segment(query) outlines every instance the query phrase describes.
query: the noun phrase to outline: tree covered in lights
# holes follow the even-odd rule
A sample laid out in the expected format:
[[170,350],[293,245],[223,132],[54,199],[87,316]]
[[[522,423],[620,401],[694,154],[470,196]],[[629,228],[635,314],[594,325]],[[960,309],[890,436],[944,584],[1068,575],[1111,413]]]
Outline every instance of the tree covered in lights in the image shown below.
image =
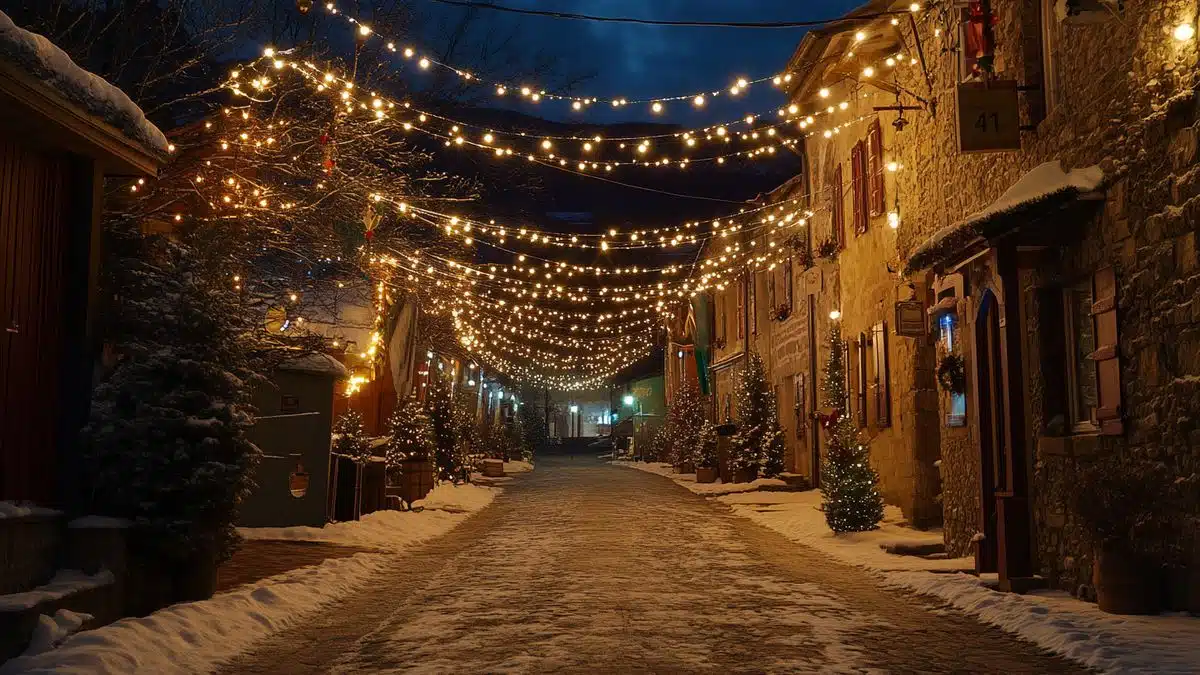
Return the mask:
[[511,445],[509,432],[505,423],[501,418],[494,418],[487,428],[486,441],[487,453],[490,458],[509,461],[512,455],[520,451]]
[[704,409],[705,399],[695,382],[686,382],[676,393],[668,409],[665,430],[666,451],[672,464],[682,464],[692,462],[697,449],[698,435],[705,421]]
[[827,449],[822,471],[823,510],[829,527],[835,532],[857,532],[875,529],[883,516],[883,499],[877,488],[878,476],[870,465],[866,446],[857,440],[857,433],[848,410],[844,406],[847,399],[845,375],[845,355],[846,347],[841,335],[840,326],[835,322],[830,332],[830,355],[827,362],[823,382],[823,394],[826,406],[831,412],[824,416],[823,423],[827,433]]
[[712,422],[706,420],[698,431],[693,461],[697,468],[718,468],[718,435],[716,427]]
[[461,473],[464,461],[459,444],[455,407],[450,388],[450,383],[434,371],[429,380],[426,392],[426,405],[431,428],[434,447],[434,457],[435,469],[439,480],[453,480]]
[[759,472],[767,462],[767,451],[771,448],[770,443],[772,428],[778,426],[775,396],[766,375],[765,367],[761,357],[757,352],[750,352],[737,380],[736,387],[737,432],[731,440],[731,452],[734,468],[738,470]]
[[522,458],[528,461],[538,454],[544,452],[549,442],[548,430],[543,407],[537,404],[539,398],[537,389],[527,389],[523,391],[520,404],[517,410],[523,441],[521,451]]
[[402,462],[407,459],[420,459],[430,457],[433,453],[432,431],[429,419],[422,404],[414,398],[408,398],[403,404],[396,407],[388,420],[389,438],[385,446],[385,460],[387,472],[394,484],[398,478]]
[[358,463],[364,464],[370,461],[373,455],[369,440],[367,436],[361,413],[352,409],[339,416],[332,431],[336,436],[333,448],[336,453],[349,457]]

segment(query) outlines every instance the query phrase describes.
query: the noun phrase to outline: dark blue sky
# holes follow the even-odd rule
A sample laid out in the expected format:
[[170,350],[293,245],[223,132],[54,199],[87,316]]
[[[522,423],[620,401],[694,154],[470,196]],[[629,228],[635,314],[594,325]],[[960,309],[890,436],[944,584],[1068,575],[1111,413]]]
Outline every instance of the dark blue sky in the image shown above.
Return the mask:
[[[561,56],[565,68],[577,72],[593,72],[597,75],[579,89],[579,94],[643,98],[704,90],[726,89],[739,77],[755,78],[781,71],[807,29],[801,28],[772,29],[679,27],[608,23],[493,13],[497,19],[519,22],[524,38]],[[861,0],[498,0],[500,4],[523,8],[666,20],[753,21],[809,20],[836,17],[861,4]],[[724,96],[699,113],[682,100],[668,107],[667,114],[655,118],[644,105],[627,107],[618,115],[607,109],[603,121],[653,119],[692,126],[778,105],[782,100],[768,81],[751,89],[750,94],[732,101]],[[549,118],[598,120],[599,110],[585,116],[572,113],[565,103],[520,106],[521,110]]]

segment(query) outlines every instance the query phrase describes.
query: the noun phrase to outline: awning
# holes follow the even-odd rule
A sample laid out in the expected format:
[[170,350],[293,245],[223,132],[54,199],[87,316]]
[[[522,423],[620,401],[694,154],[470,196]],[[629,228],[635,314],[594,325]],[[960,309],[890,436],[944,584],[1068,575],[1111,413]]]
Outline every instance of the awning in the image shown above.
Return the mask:
[[978,241],[985,240],[1010,232],[1046,214],[1055,212],[1077,201],[1094,196],[1103,184],[1105,176],[1103,171],[1098,165],[1068,172],[1063,170],[1061,162],[1057,160],[1040,165],[1024,175],[998,199],[986,208],[937,232],[914,251],[906,263],[905,272],[912,273],[946,262]]

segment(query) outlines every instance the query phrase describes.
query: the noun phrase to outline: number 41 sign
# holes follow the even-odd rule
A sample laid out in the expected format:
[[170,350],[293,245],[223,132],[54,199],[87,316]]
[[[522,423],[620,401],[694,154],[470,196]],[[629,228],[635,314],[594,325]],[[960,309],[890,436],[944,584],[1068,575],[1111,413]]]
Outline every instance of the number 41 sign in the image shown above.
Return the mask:
[[966,153],[1008,151],[1019,150],[1021,146],[1020,123],[1017,82],[1010,80],[959,84],[957,92],[959,152]]

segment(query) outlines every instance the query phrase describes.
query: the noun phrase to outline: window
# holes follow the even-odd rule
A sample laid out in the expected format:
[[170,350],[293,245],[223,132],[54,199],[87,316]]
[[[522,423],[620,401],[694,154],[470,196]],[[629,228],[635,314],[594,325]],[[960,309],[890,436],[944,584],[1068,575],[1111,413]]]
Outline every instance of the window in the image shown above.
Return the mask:
[[718,291],[715,295],[714,328],[714,335],[715,341],[722,344],[725,342],[727,318],[725,308],[725,300],[723,292]]
[[790,312],[793,305],[793,267],[792,258],[789,256],[785,262],[783,268],[784,301]]
[[844,247],[846,242],[845,232],[843,178],[842,165],[838,164],[832,174],[830,187],[831,207],[831,236],[839,248]]
[[797,374],[793,376],[794,414],[796,438],[803,438],[807,426],[807,422],[805,393],[805,382],[803,374]]
[[853,148],[851,153],[853,218],[854,230],[856,234],[862,234],[866,232],[868,223],[866,172],[866,158],[865,145],[863,141],[859,141]]
[[[938,318],[939,339],[942,344],[944,355],[950,355],[957,354],[960,338],[958,334],[958,325],[957,316],[952,313],[945,313]],[[966,393],[949,393],[949,410],[946,417],[946,427],[961,427],[966,425]]]
[[886,209],[884,187],[882,132],[880,123],[877,118],[871,125],[868,131],[866,149],[866,177],[868,190],[869,212],[872,217],[882,216]]
[[749,287],[749,305],[748,309],[751,326],[751,332],[754,336],[758,334],[757,290],[757,274],[751,270],[747,275]]
[[873,326],[872,333],[872,339],[874,355],[874,379],[873,383],[876,420],[878,427],[890,427],[890,374],[888,356],[887,326],[885,321]]
[[1063,289],[1063,302],[1065,326],[1065,334],[1067,338],[1067,410],[1072,430],[1079,431],[1093,430],[1096,426],[1097,384],[1095,365],[1089,358],[1095,350],[1095,335],[1091,313],[1093,302],[1091,279]]
[[767,288],[768,308],[769,314],[773,317],[778,305],[777,304],[776,276],[773,271],[767,271]]
[[857,409],[857,423],[860,428],[864,428],[868,425],[867,404],[868,374],[868,337],[866,333],[860,333],[857,342],[855,360],[856,365],[855,390]]
[[744,337],[744,331],[745,321],[744,317],[745,291],[745,277],[733,288],[737,296],[736,303],[737,310],[736,315],[736,335],[739,340]]
[[1060,77],[1057,61],[1057,57],[1060,41],[1061,24],[1058,18],[1056,8],[1059,0],[1040,0],[1041,10],[1042,44],[1042,62],[1043,74],[1042,79],[1044,103],[1044,114],[1049,114],[1058,104],[1061,90]]

